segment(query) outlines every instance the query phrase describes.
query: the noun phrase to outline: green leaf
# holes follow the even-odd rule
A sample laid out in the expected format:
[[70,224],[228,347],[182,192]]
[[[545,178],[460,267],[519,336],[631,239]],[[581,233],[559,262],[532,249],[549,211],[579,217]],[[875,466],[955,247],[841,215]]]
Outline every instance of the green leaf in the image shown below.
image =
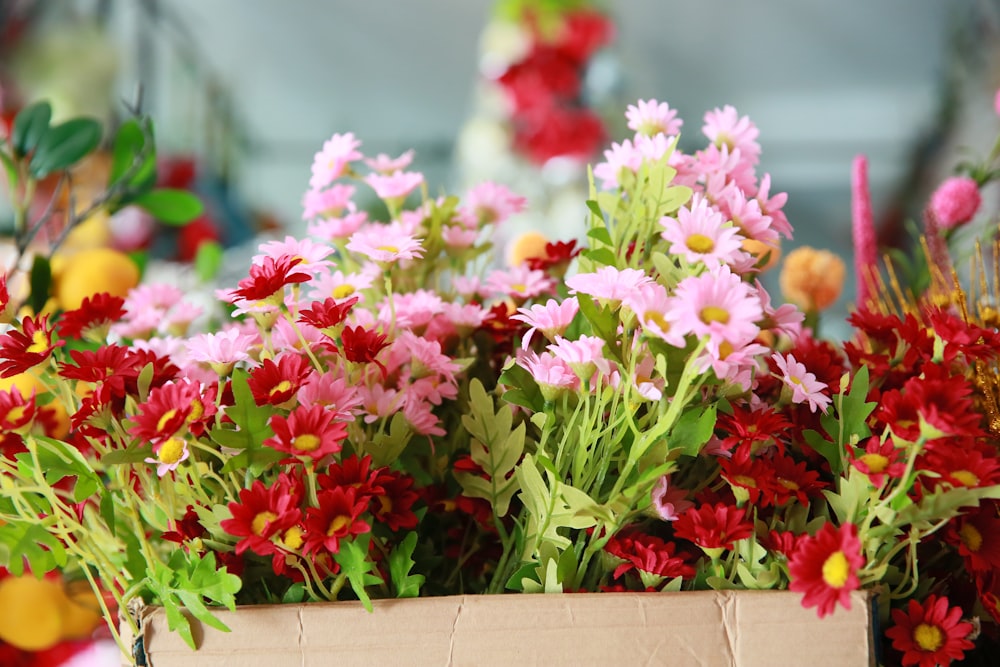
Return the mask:
[[217,275],[219,270],[222,266],[224,255],[222,246],[218,242],[212,241],[204,241],[198,247],[194,262],[195,270],[199,280],[204,283],[210,283]]
[[103,465],[114,465],[143,462],[147,458],[154,458],[152,445],[137,442],[136,444],[130,446],[125,449],[113,450],[101,456],[100,460]]
[[[149,146],[139,120],[130,118],[120,126],[115,137],[112,150],[112,162],[108,182],[109,186],[119,183],[133,169],[127,184],[143,192],[154,184],[156,176],[156,154],[151,135]],[[148,130],[151,134],[152,130],[151,123]],[[149,122],[147,118],[144,122]]]
[[[587,232],[586,236],[607,246],[612,246],[613,244],[609,231],[606,227],[594,227]],[[598,217],[602,217],[602,214],[596,202],[592,201],[588,201],[587,204]]]
[[843,469],[843,462],[841,454],[841,448],[835,443],[831,441],[815,430],[808,429],[803,432],[803,436],[808,445],[827,460],[834,475],[840,475]]
[[616,266],[617,262],[617,258],[611,250],[607,248],[599,248],[597,249],[589,249],[582,252],[583,256],[598,265],[607,266]]
[[97,121],[89,118],[75,118],[49,129],[42,138],[31,158],[28,170],[37,178],[43,178],[49,174],[71,167],[92,151],[101,143],[102,127]]
[[17,576],[24,574],[26,561],[32,573],[39,576],[66,565],[67,557],[65,549],[59,539],[47,531],[42,524],[27,522],[9,523],[0,526],[0,564],[4,565],[12,575]]
[[619,319],[609,306],[600,306],[588,295],[582,293],[577,295],[580,312],[590,323],[595,335],[603,339],[607,345],[608,350],[615,359],[624,364],[624,360],[618,335]]
[[[29,444],[33,441],[38,444],[35,455],[38,460],[38,465],[44,472],[45,481],[53,486],[65,478],[72,478],[76,480],[73,491],[74,502],[81,502],[91,497],[103,487],[103,483],[86,459],[77,449],[61,441],[41,436],[29,436]],[[18,469],[26,468],[26,473],[35,467],[30,454],[17,454]]]
[[375,565],[368,558],[370,535],[365,534],[353,540],[340,542],[340,549],[334,557],[336,561],[341,567],[341,573],[347,576],[354,592],[362,603],[367,611],[372,612],[373,608],[370,597],[366,590],[367,586],[380,584],[384,581],[380,576],[371,573],[375,570]]
[[419,596],[420,588],[424,583],[425,577],[419,574],[410,574],[415,562],[412,558],[417,542],[417,533],[411,530],[406,537],[390,554],[388,560],[391,580],[396,591],[396,598],[410,598]]
[[703,447],[713,435],[717,416],[717,407],[713,403],[707,406],[697,405],[686,410],[677,421],[668,435],[668,450],[680,450],[684,455],[697,456]]
[[35,313],[41,312],[48,300],[52,281],[51,266],[49,260],[41,254],[37,254],[34,258],[31,269],[29,281],[30,287],[30,293],[28,304]]
[[23,157],[35,149],[48,131],[51,118],[51,105],[46,101],[40,101],[22,109],[15,118],[12,130],[12,143],[16,157]]
[[537,384],[530,372],[516,363],[513,363],[503,371],[499,379],[499,383],[512,388],[504,392],[501,398],[504,402],[527,408],[533,412],[539,412],[543,410],[545,401]]
[[203,210],[202,202],[194,195],[187,191],[178,189],[160,188],[146,193],[136,198],[134,202],[162,223],[170,225],[184,225],[200,215]]
[[377,467],[387,466],[396,461],[405,450],[412,438],[413,431],[404,413],[400,411],[395,413],[391,419],[388,433],[377,432],[371,442],[366,445],[366,454],[371,454],[373,465]]

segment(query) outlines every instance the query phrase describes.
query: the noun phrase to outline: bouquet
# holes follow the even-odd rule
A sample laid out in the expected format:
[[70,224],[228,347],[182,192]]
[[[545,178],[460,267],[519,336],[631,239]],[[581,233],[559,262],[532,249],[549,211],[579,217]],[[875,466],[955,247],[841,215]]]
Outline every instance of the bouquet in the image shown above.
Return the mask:
[[[866,272],[868,291],[851,317],[857,336],[840,345],[816,336],[817,311],[840,285],[790,274],[781,282],[798,286],[801,305],[777,304],[758,279],[793,232],[767,174],[758,177],[758,130],[731,106],[705,114],[706,147],[687,155],[675,146],[683,123],[666,103],[647,99],[627,108],[631,138],[612,145],[592,171],[585,241],[554,242],[515,265],[499,266],[490,259],[492,230],[526,207],[525,200],[495,182],[476,186],[460,197],[430,197],[411,156],[365,155],[353,134],[335,134],[317,152],[303,203],[309,238],[267,241],[239,284],[219,291],[218,309],[200,314],[174,285],[142,284],[123,298],[97,293],[74,310],[16,312],[0,340],[0,375],[18,384],[0,396],[3,434],[0,556],[12,573],[60,569],[95,586],[107,618],[134,599],[164,606],[171,627],[194,644],[187,613],[219,628],[212,606],[353,599],[477,593],[791,588],[821,616],[835,613],[858,588],[875,591],[890,664],[946,664],[994,641],[999,620],[997,501],[1000,497],[996,382],[1000,336],[991,315],[997,277],[984,269],[970,288],[946,279],[931,297]],[[857,226],[860,239],[871,230],[859,177]],[[375,193],[378,207],[360,208],[359,188]]]

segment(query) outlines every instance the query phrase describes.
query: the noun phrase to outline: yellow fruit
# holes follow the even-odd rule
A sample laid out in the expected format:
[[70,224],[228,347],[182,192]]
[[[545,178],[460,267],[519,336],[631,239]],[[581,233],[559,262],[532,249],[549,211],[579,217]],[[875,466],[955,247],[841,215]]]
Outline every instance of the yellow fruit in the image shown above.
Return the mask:
[[27,373],[22,373],[6,378],[0,378],[0,392],[9,392],[11,388],[17,388],[22,397],[27,397],[32,395],[32,393],[40,394],[46,392],[46,388],[39,379]]
[[90,637],[94,631],[103,621],[100,604],[93,590],[83,582],[79,582],[86,585],[75,587],[71,585],[67,592],[66,604],[63,611],[62,639],[84,639]]
[[542,258],[546,257],[545,247],[550,240],[538,231],[530,231],[523,234],[512,242],[508,253],[509,263],[513,266],[519,265],[531,258]]
[[37,651],[49,648],[61,640],[63,619],[62,609],[65,602],[65,596],[60,585],[56,582],[45,579],[39,580],[30,575],[18,577],[10,577],[0,581],[0,639],[20,649],[28,651]]
[[111,233],[108,223],[110,219],[106,211],[101,210],[95,213],[75,226],[67,236],[63,244],[63,249],[86,248],[93,248],[107,245],[111,239]]
[[85,298],[101,292],[106,292],[114,296],[124,297],[134,287],[139,283],[140,275],[138,267],[126,254],[109,248],[91,248],[76,253],[68,257],[61,264],[55,283],[55,296],[61,307],[66,310],[78,309]]

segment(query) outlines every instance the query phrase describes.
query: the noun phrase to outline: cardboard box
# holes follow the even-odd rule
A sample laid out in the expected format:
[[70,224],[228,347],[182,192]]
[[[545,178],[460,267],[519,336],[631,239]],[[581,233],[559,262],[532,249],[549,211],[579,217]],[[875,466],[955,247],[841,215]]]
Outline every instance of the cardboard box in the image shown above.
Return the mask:
[[783,591],[707,591],[703,592],[628,594],[623,593],[467,596],[376,601],[373,614],[353,602],[245,607],[217,614],[231,630],[229,634],[197,625],[194,632],[200,648],[194,654],[178,635],[168,632],[164,611],[151,607],[139,609],[140,641],[148,667],[297,667],[411,665],[435,666],[588,665],[615,667],[622,665],[668,665],[672,667],[869,667],[875,665],[871,598],[863,591],[853,593],[851,611],[840,608],[832,615],[820,620],[813,609],[803,609],[800,594]]

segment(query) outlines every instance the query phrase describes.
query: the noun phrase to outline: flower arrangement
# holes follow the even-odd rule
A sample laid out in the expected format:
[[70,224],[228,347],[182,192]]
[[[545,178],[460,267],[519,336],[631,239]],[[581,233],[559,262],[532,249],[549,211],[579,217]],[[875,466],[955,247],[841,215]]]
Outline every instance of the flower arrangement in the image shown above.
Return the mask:
[[[667,104],[650,99],[628,107],[629,139],[612,145],[592,171],[586,244],[555,242],[518,265],[499,267],[490,260],[491,231],[527,204],[503,186],[487,182],[458,197],[428,198],[421,173],[409,170],[411,156],[366,156],[353,134],[335,134],[316,155],[304,206],[310,238],[263,242],[245,278],[219,293],[220,307],[206,332],[188,331],[195,314],[179,289],[145,284],[121,298],[98,294],[73,311],[17,314],[0,340],[0,377],[29,378],[33,390],[0,393],[3,435],[0,552],[10,572],[63,570],[92,583],[108,617],[135,598],[163,606],[172,627],[194,645],[187,615],[219,628],[211,607],[243,604],[477,593],[791,588],[821,616],[833,614],[860,587],[875,591],[890,664],[946,664],[994,641],[1000,619],[996,383],[1000,335],[988,317],[997,279],[985,271],[974,295],[948,283],[953,300],[888,300],[871,273],[864,274],[871,290],[851,318],[858,336],[842,345],[816,338],[812,324],[823,299],[799,281],[805,305],[776,305],[758,278],[792,230],[767,174],[758,178],[758,129],[730,106],[705,114],[706,147],[688,155],[675,148],[682,122]],[[381,216],[359,209],[354,196],[369,187],[385,206]],[[859,177],[856,225],[861,238],[870,225]],[[58,432],[48,413],[63,410],[70,428]]]

